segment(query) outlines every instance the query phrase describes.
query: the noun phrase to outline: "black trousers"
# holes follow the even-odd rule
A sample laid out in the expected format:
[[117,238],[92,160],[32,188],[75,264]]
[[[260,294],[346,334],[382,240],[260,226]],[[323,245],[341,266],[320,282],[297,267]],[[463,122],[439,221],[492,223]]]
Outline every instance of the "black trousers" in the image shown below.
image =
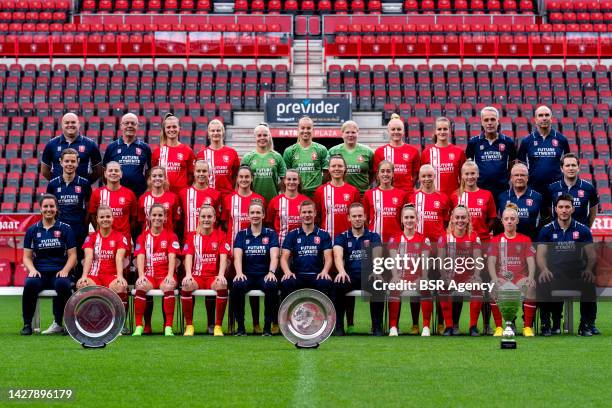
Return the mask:
[[53,312],[56,324],[62,325],[63,320],[64,308],[72,293],[73,281],[70,276],[65,278],[58,277],[53,273],[48,274],[41,274],[41,277],[28,277],[25,282],[22,299],[22,313],[24,324],[31,324],[40,292],[45,289],[57,291],[57,296],[53,298]]

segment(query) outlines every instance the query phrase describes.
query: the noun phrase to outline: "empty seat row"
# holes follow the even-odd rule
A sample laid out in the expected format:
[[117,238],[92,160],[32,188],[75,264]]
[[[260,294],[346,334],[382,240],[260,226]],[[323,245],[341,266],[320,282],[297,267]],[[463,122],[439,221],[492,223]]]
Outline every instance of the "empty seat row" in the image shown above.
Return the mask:
[[[131,24],[101,23],[81,23],[77,24],[71,23],[52,23],[51,19],[46,22],[39,18],[24,18],[18,21],[14,20],[8,21],[2,17],[4,13],[0,13],[0,33],[15,34],[23,32],[34,32],[71,33],[75,32],[84,33],[129,33],[133,32],[152,33],[161,31],[178,32],[238,32],[251,33],[282,32],[282,28],[280,24],[251,24],[247,23],[241,24],[230,24],[190,23],[186,24],[174,23],[157,23],[145,24],[135,23]],[[62,22],[66,20],[66,16],[60,16],[61,13],[53,13],[58,15],[58,20],[52,20]]]
[[211,0],[128,0],[83,0],[81,9],[84,14],[91,13],[180,13],[207,12],[211,10]]

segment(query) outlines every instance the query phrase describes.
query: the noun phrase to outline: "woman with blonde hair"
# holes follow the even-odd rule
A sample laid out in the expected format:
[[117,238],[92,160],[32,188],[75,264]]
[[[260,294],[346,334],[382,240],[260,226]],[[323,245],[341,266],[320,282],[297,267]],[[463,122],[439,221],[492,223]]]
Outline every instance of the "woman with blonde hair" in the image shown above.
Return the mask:
[[171,231],[175,231],[175,224],[181,221],[181,212],[180,203],[177,195],[169,190],[169,184],[166,177],[166,173],[163,167],[155,166],[149,172],[147,179],[147,191],[139,198],[138,205],[138,221],[144,226],[148,219],[151,206],[156,203],[161,203],[166,210],[167,214],[165,227]]
[[234,191],[234,185],[238,169],[240,165],[240,160],[236,150],[224,144],[225,138],[225,128],[222,122],[218,119],[214,119],[209,122],[207,134],[210,144],[197,153],[196,158],[205,160],[209,166],[209,187],[218,191],[222,194],[229,194]]
[[369,188],[373,170],[372,166],[374,153],[368,146],[358,143],[359,127],[356,122],[350,120],[343,123],[341,127],[342,137],[344,142],[331,148],[328,156],[339,155],[344,158],[346,165],[346,181],[358,189],[361,195]]

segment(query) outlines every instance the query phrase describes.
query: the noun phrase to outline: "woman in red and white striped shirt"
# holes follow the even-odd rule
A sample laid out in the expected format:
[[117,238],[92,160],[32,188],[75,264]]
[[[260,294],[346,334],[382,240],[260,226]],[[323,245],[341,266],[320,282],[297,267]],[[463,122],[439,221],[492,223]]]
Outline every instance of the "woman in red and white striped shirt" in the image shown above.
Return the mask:
[[169,186],[164,169],[159,166],[155,166],[150,170],[147,181],[148,187],[147,191],[139,198],[138,207],[138,221],[143,225],[143,229],[148,220],[151,206],[156,203],[162,204],[166,211],[166,223],[164,227],[171,231],[175,231],[175,224],[181,220],[181,210],[179,200],[177,195],[169,190]]
[[209,181],[210,167],[207,161],[201,159],[197,159],[194,165],[194,184],[190,187],[184,189],[180,192],[179,196],[184,217],[184,237],[190,233],[196,231],[197,227],[199,211],[202,205],[207,204],[213,206],[216,210],[216,217],[220,219],[221,197],[221,193],[209,185]]

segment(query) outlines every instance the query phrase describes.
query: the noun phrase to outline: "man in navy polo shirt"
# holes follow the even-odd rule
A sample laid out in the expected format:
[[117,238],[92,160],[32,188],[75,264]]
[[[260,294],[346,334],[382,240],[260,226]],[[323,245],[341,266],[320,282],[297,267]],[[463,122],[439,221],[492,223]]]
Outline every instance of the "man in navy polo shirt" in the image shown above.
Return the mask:
[[[592,328],[595,317],[595,277],[593,270],[596,262],[596,258],[591,231],[587,226],[578,222],[571,217],[574,212],[573,197],[568,194],[563,194],[555,200],[555,208],[557,219],[543,227],[538,237],[537,256],[537,263],[540,270],[538,281],[538,299],[541,307],[542,335],[560,334],[560,324],[563,303],[555,301],[552,291],[560,289],[580,290],[581,294],[579,335],[584,336],[593,336]],[[552,313],[552,333],[549,318]]]
[[550,109],[545,106],[540,106],[535,112],[535,121],[536,129],[521,141],[518,153],[518,159],[527,164],[529,171],[529,186],[544,195],[547,190],[548,186],[552,183],[561,179],[562,175],[560,169],[560,160],[563,155],[570,152],[569,144],[566,138],[556,130],[552,128],[552,114]]
[[264,204],[258,200],[252,200],[249,206],[249,214],[250,226],[238,232],[234,242],[234,265],[236,273],[230,294],[237,327],[236,336],[246,336],[244,321],[245,303],[245,295],[250,290],[261,290],[265,293],[264,308],[264,336],[270,336],[278,301],[278,288],[277,279],[275,275],[278,264],[279,250],[279,243],[278,236],[273,229],[262,227],[265,214]]
[[[362,290],[361,276],[362,272],[362,262],[368,262],[368,248],[372,248],[372,257],[380,257],[382,252],[380,235],[365,228],[365,211],[362,203],[354,203],[349,207],[348,218],[351,225],[350,229],[336,236],[333,249],[335,263],[338,274],[334,281],[334,301],[337,317],[335,335],[341,336],[345,335],[343,319],[346,307],[346,294],[352,290]],[[384,303],[371,301],[370,307],[372,322],[372,331],[375,336],[379,336],[383,334],[382,330]],[[372,281],[368,280],[363,287],[373,294]]]
[[[562,179],[549,185],[547,193],[550,204],[551,203],[563,194],[570,194],[574,199],[573,203],[575,210],[571,218],[591,228],[597,214],[597,207],[599,203],[599,199],[596,188],[589,182],[578,177],[579,171],[579,158],[573,153],[567,153],[561,159],[561,170],[563,175]],[[554,209],[551,204],[551,212],[554,214]]]
[[63,169],[62,175],[51,180],[47,187],[47,193],[55,196],[58,200],[59,210],[58,220],[71,226],[77,243],[77,249],[81,248],[88,233],[85,223],[87,204],[91,196],[92,191],[88,180],[75,174],[78,164],[78,152],[72,148],[68,148],[63,151],[61,155],[60,163]]
[[79,134],[80,123],[76,114],[72,113],[66,113],[61,120],[62,134],[50,140],[45,147],[43,153],[41,171],[43,176],[48,180],[62,175],[62,169],[60,161],[61,154],[65,148],[72,148],[78,152],[79,158],[79,164],[76,172],[78,176],[88,179],[92,185],[102,174],[101,155],[97,145],[94,141]]
[[498,132],[499,120],[499,112],[496,108],[488,106],[482,109],[480,114],[483,131],[480,135],[474,137],[469,140],[466,151],[466,157],[475,161],[479,169],[479,173],[478,186],[491,192],[496,201],[500,193],[508,189],[508,171],[512,162],[516,159],[516,149],[514,141],[510,137]]
[[332,284],[332,279],[329,273],[333,263],[331,238],[328,232],[315,225],[316,210],[315,203],[310,200],[306,200],[300,204],[300,215],[302,222],[302,226],[289,232],[283,242],[281,260],[281,265],[284,275],[281,279],[281,289],[283,298],[296,289],[311,288],[318,290],[330,296]]
[[148,144],[136,138],[139,124],[137,116],[132,113],[127,113],[121,119],[120,126],[122,133],[121,137],[109,144],[105,152],[103,162],[104,166],[111,161],[115,161],[120,164],[123,174],[121,181],[122,185],[132,190],[138,199],[147,189],[146,176],[147,170],[151,168],[151,150]]
[[505,208],[508,203],[513,203],[517,205],[519,216],[519,223],[517,227],[517,232],[528,236],[535,242],[538,236],[541,215],[544,207],[542,194],[528,187],[528,170],[525,164],[517,163],[512,167],[511,171],[510,182],[511,186],[508,190],[501,193],[498,199],[498,216],[500,219]]

